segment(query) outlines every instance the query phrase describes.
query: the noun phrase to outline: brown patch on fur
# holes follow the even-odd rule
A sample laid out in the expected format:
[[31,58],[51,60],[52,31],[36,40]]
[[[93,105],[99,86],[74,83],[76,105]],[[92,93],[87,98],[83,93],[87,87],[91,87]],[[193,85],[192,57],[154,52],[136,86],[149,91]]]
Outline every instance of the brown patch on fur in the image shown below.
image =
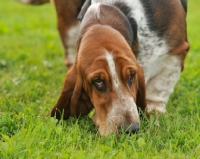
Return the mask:
[[176,55],[180,56],[181,60],[181,66],[183,71],[184,67],[184,60],[189,50],[189,45],[187,37],[187,30],[186,17],[186,13],[180,1],[172,1],[171,4],[172,2],[171,6],[174,14],[172,17],[174,17],[171,22],[170,28],[169,29],[167,33],[169,35],[167,36],[170,40],[169,41],[169,45],[171,48],[171,49],[170,53]]
[[146,0],[141,0],[141,1],[147,10],[146,10],[148,18],[150,21],[150,28],[155,31],[158,32],[159,36],[160,36],[166,40],[168,45],[170,49],[169,53],[171,54],[178,55],[180,58],[182,62],[181,63],[182,71],[184,67],[184,60],[189,50],[189,45],[187,37],[187,33],[186,14],[187,7],[185,2],[182,4],[180,0],[169,0],[165,1],[159,0],[153,0],[150,2],[144,1]]
[[82,81],[79,73],[77,70],[76,65],[75,64],[68,72],[66,76],[66,78],[63,89],[59,98],[56,104],[53,108],[51,112],[51,117],[56,116],[57,119],[61,119],[63,113],[63,119],[67,119],[71,116],[73,117],[77,117],[80,115],[86,115],[92,110],[93,106],[88,96],[85,92],[82,87]]
[[136,101],[136,105],[142,109],[140,110],[143,110],[144,111],[146,107],[146,93],[145,89],[146,90],[145,86],[144,73],[142,68],[138,65],[137,64],[138,72],[138,83],[137,92]]

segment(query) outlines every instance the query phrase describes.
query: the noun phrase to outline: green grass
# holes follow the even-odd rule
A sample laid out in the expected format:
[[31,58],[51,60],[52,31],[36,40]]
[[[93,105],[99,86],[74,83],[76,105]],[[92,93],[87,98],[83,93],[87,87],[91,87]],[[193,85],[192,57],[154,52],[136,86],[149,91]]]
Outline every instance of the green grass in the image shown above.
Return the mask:
[[130,136],[123,134],[117,139],[114,134],[106,138],[100,137],[94,125],[89,117],[85,117],[80,120],[72,118],[66,122],[61,122],[56,126],[57,121],[53,118],[46,117],[58,98],[64,81],[65,74],[67,70],[64,65],[63,49],[58,34],[56,27],[56,18],[54,8],[49,4],[36,7],[23,5],[13,0],[1,1],[0,10],[0,159],[25,158],[70,158],[74,159],[95,158],[103,159],[114,158],[135,158],[164,159],[162,158],[177,159],[196,159],[200,158],[200,58],[200,26],[199,10],[200,0],[195,0],[189,1],[188,20],[188,32],[191,48],[185,62],[185,69],[171,97],[167,107],[167,113],[160,116],[153,116],[148,120],[141,121],[141,128],[138,134]]

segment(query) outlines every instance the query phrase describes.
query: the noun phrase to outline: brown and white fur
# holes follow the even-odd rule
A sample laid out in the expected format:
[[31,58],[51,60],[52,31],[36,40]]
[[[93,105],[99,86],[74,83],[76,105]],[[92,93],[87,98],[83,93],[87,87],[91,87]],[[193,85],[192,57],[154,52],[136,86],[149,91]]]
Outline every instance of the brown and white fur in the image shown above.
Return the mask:
[[[162,1],[154,0],[150,1],[138,0],[94,0],[87,1],[79,17],[83,17],[80,28],[77,43],[77,54],[75,63],[66,76],[65,84],[59,100],[52,110],[51,115],[60,119],[61,113],[64,109],[64,118],[66,119],[70,116],[87,115],[94,106],[95,112],[93,119],[94,123],[99,127],[99,131],[101,135],[107,135],[112,132],[118,133],[118,128],[123,125],[127,128],[130,124],[133,132],[138,129],[139,118],[137,108],[146,109],[149,116],[154,109],[158,113],[164,113],[166,110],[166,105],[183,68],[184,60],[189,48],[186,32],[186,7],[184,8],[180,0],[174,0]],[[144,73],[145,79],[143,79],[143,72],[140,66],[144,69]],[[133,80],[130,85],[129,79]],[[145,94],[145,85],[146,87],[146,97]]]
[[[186,23],[187,0],[170,0],[166,1],[160,0],[153,0],[149,1],[141,0],[86,0],[78,18],[83,18],[80,26],[76,18],[83,3],[83,0],[76,0],[76,4],[73,0],[63,1],[55,0],[55,4],[58,17],[58,27],[66,52],[66,64],[72,67],[67,74],[62,93],[57,103],[52,110],[51,114],[60,120],[62,112],[65,120],[72,116],[87,115],[94,107],[95,111],[93,118],[94,123],[99,127],[99,131],[101,135],[107,135],[112,132],[118,133],[118,128],[123,125],[126,129],[130,125],[132,132],[139,130],[139,119],[137,107],[147,111],[149,116],[154,109],[158,113],[162,113],[166,112],[166,105],[177,81],[184,66],[184,59],[189,49],[189,45],[187,40]],[[77,45],[77,51],[74,50],[76,37],[78,36]],[[128,80],[132,80],[131,85]],[[142,71],[141,66],[145,72]],[[73,55],[77,52],[76,56]]]
[[60,113],[64,108],[64,119],[66,119],[70,116],[84,115],[89,113],[93,107],[95,109],[95,113],[93,117],[93,121],[98,126],[100,135],[107,135],[113,132],[118,133],[118,129],[122,126],[125,128],[131,127],[131,131],[134,132],[138,130],[139,126],[139,118],[137,106],[144,110],[146,106],[145,97],[145,91],[143,71],[138,64],[129,44],[129,31],[131,31],[131,27],[125,25],[129,25],[128,20],[124,23],[120,23],[125,17],[122,12],[115,7],[103,5],[98,13],[99,14],[92,14],[93,7],[87,12],[81,24],[78,37],[77,46],[77,55],[75,64],[72,67],[67,74],[64,88],[58,101],[51,113],[52,117],[56,114],[57,119],[61,117]]

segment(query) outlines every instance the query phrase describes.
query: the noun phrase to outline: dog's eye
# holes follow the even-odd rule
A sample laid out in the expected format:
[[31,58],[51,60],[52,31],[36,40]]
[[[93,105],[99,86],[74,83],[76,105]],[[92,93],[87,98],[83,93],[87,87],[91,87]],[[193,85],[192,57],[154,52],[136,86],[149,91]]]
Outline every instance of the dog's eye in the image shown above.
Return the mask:
[[103,83],[105,82],[99,79],[98,79],[94,81],[93,80],[93,84],[99,91],[104,92],[106,91],[106,85]]
[[133,84],[134,80],[134,74],[131,74],[129,77],[128,81],[128,85],[131,86]]

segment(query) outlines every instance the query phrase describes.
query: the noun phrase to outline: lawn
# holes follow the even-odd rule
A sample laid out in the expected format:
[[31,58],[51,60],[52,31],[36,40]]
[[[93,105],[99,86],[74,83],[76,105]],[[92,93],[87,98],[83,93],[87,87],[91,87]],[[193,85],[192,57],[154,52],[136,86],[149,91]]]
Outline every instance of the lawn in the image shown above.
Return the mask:
[[123,133],[118,139],[113,134],[106,138],[99,136],[97,130],[89,117],[77,119],[71,118],[67,121],[62,121],[58,125],[56,119],[52,118],[46,116],[59,97],[67,70],[64,64],[64,59],[63,50],[56,27],[56,19],[54,7],[49,4],[36,7],[21,4],[14,0],[1,1],[0,10],[0,159],[30,158],[48,158],[81,159],[88,158],[108,159],[112,158],[151,159],[200,159],[200,52],[200,18],[199,14],[200,0],[189,0],[188,17],[187,15],[188,29],[188,34],[191,48],[185,62],[185,68],[167,106],[167,113],[159,116],[152,116],[150,119],[141,121],[141,128],[138,134],[130,136]]

